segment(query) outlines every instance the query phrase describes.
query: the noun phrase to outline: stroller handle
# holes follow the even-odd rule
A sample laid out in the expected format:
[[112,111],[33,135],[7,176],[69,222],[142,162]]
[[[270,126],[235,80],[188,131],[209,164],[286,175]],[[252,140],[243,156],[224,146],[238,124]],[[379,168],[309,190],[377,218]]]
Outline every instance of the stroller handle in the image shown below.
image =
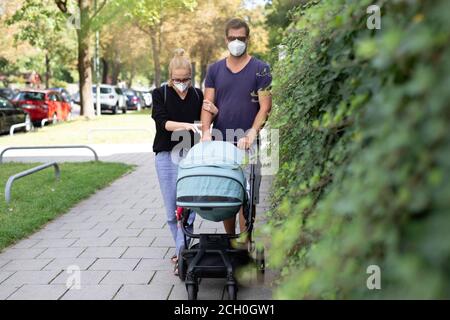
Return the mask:
[[[244,150],[249,152],[250,156],[257,154],[257,150],[259,149],[260,143],[260,136],[261,135],[257,134],[256,138],[253,144],[252,144],[249,149]],[[193,128],[195,133],[199,134],[200,138],[204,137],[203,136],[202,126],[202,122],[200,121],[194,121],[194,128]],[[213,130],[213,126],[212,122],[209,129],[209,133],[211,134]],[[235,144],[237,147],[237,143],[232,143]]]

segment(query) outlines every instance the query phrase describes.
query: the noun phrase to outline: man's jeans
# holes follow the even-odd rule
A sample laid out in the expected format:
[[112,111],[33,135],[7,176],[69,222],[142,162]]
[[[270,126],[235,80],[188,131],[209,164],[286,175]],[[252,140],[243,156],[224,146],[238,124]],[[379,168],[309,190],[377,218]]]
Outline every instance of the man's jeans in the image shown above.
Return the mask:
[[[172,163],[171,152],[159,152],[155,158],[156,169],[166,211],[167,221],[175,243],[176,251],[176,255],[179,256],[180,250],[184,245],[184,235],[180,225],[179,227],[176,217],[176,185],[178,170],[178,164],[173,162]],[[188,220],[188,226],[187,228],[192,234],[193,230],[193,225],[195,218],[195,213],[192,212]],[[190,238],[188,238],[188,246],[190,242]]]

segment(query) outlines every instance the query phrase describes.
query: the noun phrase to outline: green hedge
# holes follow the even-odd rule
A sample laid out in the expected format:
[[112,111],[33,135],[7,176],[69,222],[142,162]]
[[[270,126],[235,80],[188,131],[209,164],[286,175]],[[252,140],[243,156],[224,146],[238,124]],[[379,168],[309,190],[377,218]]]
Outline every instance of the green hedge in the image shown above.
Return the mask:
[[[313,1],[294,12],[295,22],[290,26],[283,43],[288,47],[288,57],[274,65],[274,109],[270,119],[271,126],[280,129],[280,169],[275,179],[270,226],[266,230],[271,236],[270,265],[281,272],[281,280],[274,297],[283,299],[320,298],[328,299],[343,298],[450,298],[450,43],[450,4],[448,0],[424,1],[380,1],[382,14],[382,30],[368,30],[366,9],[374,1],[340,0]],[[369,276],[366,272],[368,265],[378,265],[381,269],[381,290],[367,290],[366,281]]]

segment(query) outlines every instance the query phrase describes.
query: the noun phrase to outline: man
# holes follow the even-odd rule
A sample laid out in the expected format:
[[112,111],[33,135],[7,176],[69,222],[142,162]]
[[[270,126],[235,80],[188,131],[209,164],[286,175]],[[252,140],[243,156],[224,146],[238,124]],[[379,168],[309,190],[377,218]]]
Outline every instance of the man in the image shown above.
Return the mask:
[[[232,19],[227,24],[225,30],[225,39],[229,52],[228,57],[213,64],[208,69],[205,82],[205,99],[201,115],[202,127],[202,141],[208,141],[212,139],[210,128],[212,121],[216,133],[214,137],[217,140],[222,139],[236,143],[238,148],[247,150],[256,146],[258,134],[265,122],[271,109],[272,101],[270,90],[272,80],[268,64],[249,55],[247,51],[250,38],[250,29],[246,22],[240,19]],[[227,234],[235,234],[235,217],[223,222]],[[245,230],[245,222],[242,207],[239,214],[239,222],[241,232]],[[256,182],[256,202],[258,198],[259,182]]]

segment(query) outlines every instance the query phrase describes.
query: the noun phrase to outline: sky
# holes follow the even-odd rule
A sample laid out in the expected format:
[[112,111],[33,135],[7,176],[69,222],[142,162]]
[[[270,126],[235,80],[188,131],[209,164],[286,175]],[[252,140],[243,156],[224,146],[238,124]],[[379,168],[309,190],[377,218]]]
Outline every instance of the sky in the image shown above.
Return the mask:
[[255,6],[262,5],[266,4],[268,1],[269,0],[245,0],[245,6],[251,8]]

